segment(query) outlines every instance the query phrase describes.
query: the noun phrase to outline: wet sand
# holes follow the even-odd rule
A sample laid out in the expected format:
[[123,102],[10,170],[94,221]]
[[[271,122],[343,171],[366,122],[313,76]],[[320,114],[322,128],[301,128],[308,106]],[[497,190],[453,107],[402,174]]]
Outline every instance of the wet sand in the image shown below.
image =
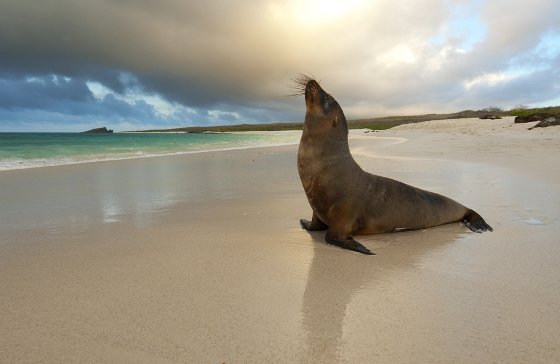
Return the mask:
[[461,120],[418,123],[375,133],[352,131],[351,149],[363,169],[449,196],[478,211],[494,227],[494,233],[474,234],[459,223],[424,230],[356,237],[378,255],[369,257],[324,244],[324,233],[308,233],[299,228],[299,218],[310,218],[311,212],[297,176],[296,160],[297,146],[252,149],[0,172],[0,362],[202,362],[207,363],[284,362],[350,363],[365,362],[472,362],[545,363],[560,361],[560,200],[559,127],[525,130],[533,124],[514,125],[511,118],[495,121]]

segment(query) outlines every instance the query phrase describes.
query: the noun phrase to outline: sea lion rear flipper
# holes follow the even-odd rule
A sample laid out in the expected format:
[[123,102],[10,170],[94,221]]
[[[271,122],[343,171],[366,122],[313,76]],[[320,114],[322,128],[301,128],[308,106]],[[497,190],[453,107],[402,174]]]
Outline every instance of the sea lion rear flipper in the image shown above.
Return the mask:
[[350,250],[364,254],[369,255],[376,255],[372,252],[367,248],[361,244],[350,237],[343,239],[339,239],[335,238],[331,232],[328,230],[325,239],[327,243],[337,246],[341,248]]
[[465,215],[462,221],[468,228],[474,232],[479,233],[486,231],[493,231],[492,227],[488,224],[485,221],[479,214],[472,210],[469,210]]

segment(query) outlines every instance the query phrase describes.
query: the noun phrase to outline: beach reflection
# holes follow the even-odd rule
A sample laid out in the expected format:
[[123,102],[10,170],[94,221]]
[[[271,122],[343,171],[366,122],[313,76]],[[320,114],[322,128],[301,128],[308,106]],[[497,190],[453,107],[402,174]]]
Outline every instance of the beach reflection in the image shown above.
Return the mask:
[[200,178],[190,178],[187,170],[177,165],[173,158],[154,158],[151,159],[104,163],[94,163],[81,165],[32,169],[3,173],[2,178],[2,204],[0,226],[1,230],[49,229],[56,232],[62,229],[78,230],[88,228],[94,228],[100,224],[112,224],[118,222],[130,222],[137,226],[144,226],[178,202],[197,196],[201,183],[196,183]]
[[[324,232],[315,232],[310,234],[314,242],[314,252],[303,298],[303,327],[306,333],[307,343],[304,362],[332,363],[345,362],[346,352],[354,339],[346,325],[347,320],[351,315],[354,320],[371,322],[371,317],[361,317],[363,313],[352,309],[352,300],[361,293],[371,296],[377,296],[384,293],[382,289],[386,282],[401,274],[406,275],[431,254],[446,248],[449,244],[461,238],[465,232],[465,227],[458,223],[424,230],[366,236],[358,236],[357,239],[380,255],[368,256],[352,252],[343,251],[338,248],[329,246],[324,243]],[[380,311],[390,309],[392,299],[399,301],[399,297],[385,297],[386,306],[379,307]],[[371,347],[375,347],[375,342],[370,342]],[[371,327],[366,330],[378,330]]]
[[[278,159],[281,164],[276,170],[256,167],[259,150],[253,153],[239,152],[202,153],[183,156],[154,158],[41,168],[4,172],[0,177],[2,208],[0,212],[0,230],[5,231],[39,229],[50,229],[55,232],[64,229],[82,230],[87,229],[96,229],[105,224],[126,223],[141,227],[160,221],[178,204],[253,196],[257,191],[266,190],[272,178],[279,179],[284,178],[286,168],[292,168],[293,159],[284,157]],[[257,162],[264,163],[261,157]]]

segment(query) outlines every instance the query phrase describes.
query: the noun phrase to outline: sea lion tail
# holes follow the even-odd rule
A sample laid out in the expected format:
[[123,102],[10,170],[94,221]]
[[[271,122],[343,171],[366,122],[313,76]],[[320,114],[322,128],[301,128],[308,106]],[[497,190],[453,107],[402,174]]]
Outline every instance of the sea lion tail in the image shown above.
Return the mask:
[[486,231],[492,232],[493,230],[491,226],[485,222],[485,221],[478,213],[473,210],[469,209],[463,218],[463,222],[468,228],[474,232],[479,233]]

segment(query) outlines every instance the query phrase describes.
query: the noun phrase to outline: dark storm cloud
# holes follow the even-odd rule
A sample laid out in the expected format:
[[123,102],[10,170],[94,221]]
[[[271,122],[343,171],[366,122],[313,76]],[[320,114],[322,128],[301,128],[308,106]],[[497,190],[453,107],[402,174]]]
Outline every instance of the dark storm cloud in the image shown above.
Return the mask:
[[134,74],[142,84],[172,99],[195,106],[208,105],[217,102],[239,102],[253,93],[246,85],[259,84],[259,68],[270,68],[254,62],[260,43],[247,48],[247,39],[242,39],[245,19],[252,23],[257,17],[250,3],[191,3],[180,1],[147,2],[107,1],[78,2],[61,0],[38,3],[34,1],[7,0],[0,4],[0,66],[4,71],[14,74],[33,75],[54,74],[98,80],[118,92],[123,90],[118,78],[118,71],[102,71],[107,70],[123,70]]

